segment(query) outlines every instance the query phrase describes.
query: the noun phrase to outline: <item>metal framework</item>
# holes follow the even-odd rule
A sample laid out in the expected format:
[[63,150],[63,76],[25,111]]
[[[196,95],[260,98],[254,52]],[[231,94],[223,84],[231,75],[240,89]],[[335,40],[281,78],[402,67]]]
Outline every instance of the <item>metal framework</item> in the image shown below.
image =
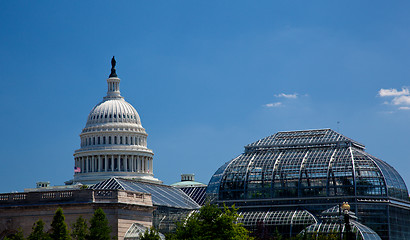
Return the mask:
[[166,233],[174,230],[176,226],[176,223],[182,221],[191,212],[200,208],[198,204],[186,194],[181,189],[165,185],[144,182],[127,179],[117,178],[112,178],[94,185],[90,188],[97,189],[119,189],[137,192],[150,193],[152,198],[152,203],[156,208],[153,213],[153,224],[154,228],[163,233]]
[[[209,183],[207,191],[207,197],[217,203],[234,204],[241,207],[242,211],[280,208],[289,210],[298,209],[306,209],[314,214],[319,214],[326,209],[344,201],[349,201],[356,214],[363,219],[366,225],[376,228],[383,239],[394,239],[394,229],[405,229],[407,235],[410,239],[410,229],[399,222],[393,226],[388,218],[404,219],[399,215],[405,213],[410,214],[408,191],[403,180],[396,170],[385,162],[365,152],[365,146],[330,129],[280,132],[245,146],[245,152],[232,160],[226,163],[216,171]],[[373,211],[385,215],[384,219],[374,219]],[[391,215],[392,208],[398,208],[396,216]],[[391,201],[397,202],[393,207]]]

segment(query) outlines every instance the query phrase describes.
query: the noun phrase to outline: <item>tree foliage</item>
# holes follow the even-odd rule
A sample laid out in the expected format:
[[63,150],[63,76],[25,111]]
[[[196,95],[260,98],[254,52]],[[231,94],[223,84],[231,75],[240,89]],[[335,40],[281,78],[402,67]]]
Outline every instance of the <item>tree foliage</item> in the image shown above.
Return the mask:
[[72,229],[71,236],[73,240],[84,240],[86,239],[88,234],[88,229],[87,222],[81,215],[72,226]]
[[28,240],[49,240],[50,238],[47,233],[44,232],[44,225],[45,225],[42,219],[40,219],[35,223],[33,224],[32,231],[28,237]]
[[145,229],[147,230],[143,233],[145,234],[140,234],[140,240],[159,240],[161,239],[158,232],[153,228],[149,228],[151,229]]
[[11,235],[12,236],[7,236],[2,240],[23,240],[25,239],[23,233],[22,229],[20,227],[16,233]]
[[104,212],[101,208],[97,208],[99,209],[95,210],[94,214],[90,221],[90,225],[89,234],[87,238],[89,240],[110,240],[110,235],[111,229],[108,223],[108,218],[107,220],[106,215]]
[[61,208],[58,208],[54,215],[51,225],[51,233],[50,235],[51,239],[56,240],[71,240],[67,226],[67,224],[65,222],[65,217]]
[[193,239],[198,240],[236,240],[253,239],[249,236],[249,232],[241,224],[237,223],[238,216],[237,210],[233,205],[231,208],[224,206],[223,210],[217,206],[209,204],[202,206],[198,213],[194,213],[183,223],[179,223],[175,233],[169,235],[167,239],[189,240]]

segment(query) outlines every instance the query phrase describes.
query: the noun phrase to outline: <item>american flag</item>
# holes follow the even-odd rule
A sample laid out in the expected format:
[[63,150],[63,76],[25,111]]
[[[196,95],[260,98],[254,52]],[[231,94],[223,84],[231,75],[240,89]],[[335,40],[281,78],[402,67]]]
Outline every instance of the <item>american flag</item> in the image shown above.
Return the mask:
[[74,172],[77,173],[81,172],[81,168],[77,167],[74,167]]

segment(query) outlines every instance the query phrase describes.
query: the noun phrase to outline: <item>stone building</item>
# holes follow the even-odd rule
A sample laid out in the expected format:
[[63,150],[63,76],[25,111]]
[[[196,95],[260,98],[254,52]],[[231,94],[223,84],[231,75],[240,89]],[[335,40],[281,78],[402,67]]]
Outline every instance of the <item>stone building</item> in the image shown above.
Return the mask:
[[126,233],[132,231],[133,224],[148,227],[152,225],[154,207],[152,203],[151,194],[120,190],[106,190],[78,189],[77,190],[51,191],[15,193],[0,194],[0,239],[15,233],[18,229],[22,229],[25,236],[29,235],[32,230],[33,223],[41,218],[45,223],[45,230],[48,231],[55,211],[59,206],[63,209],[67,224],[71,226],[80,215],[89,221],[97,208],[103,209],[109,221],[112,231],[112,236],[116,236],[120,239],[124,239]]

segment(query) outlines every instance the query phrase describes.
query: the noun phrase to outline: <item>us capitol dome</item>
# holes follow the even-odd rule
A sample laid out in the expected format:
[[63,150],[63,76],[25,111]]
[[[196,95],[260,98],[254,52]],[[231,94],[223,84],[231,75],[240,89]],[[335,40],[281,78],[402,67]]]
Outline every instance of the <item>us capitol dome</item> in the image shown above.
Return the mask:
[[156,183],[161,183],[161,181],[155,178],[153,172],[153,151],[147,147],[147,134],[141,123],[140,116],[133,106],[124,100],[120,93],[120,80],[117,75],[115,67],[116,62],[113,56],[111,63],[112,64],[111,73],[107,79],[108,89],[107,94],[100,103],[93,108],[88,116],[86,124],[80,135],[81,141],[81,147],[73,153],[75,162],[73,183],[90,184],[94,184],[113,177],[118,177],[151,182]]

